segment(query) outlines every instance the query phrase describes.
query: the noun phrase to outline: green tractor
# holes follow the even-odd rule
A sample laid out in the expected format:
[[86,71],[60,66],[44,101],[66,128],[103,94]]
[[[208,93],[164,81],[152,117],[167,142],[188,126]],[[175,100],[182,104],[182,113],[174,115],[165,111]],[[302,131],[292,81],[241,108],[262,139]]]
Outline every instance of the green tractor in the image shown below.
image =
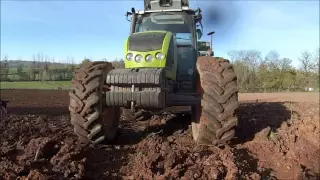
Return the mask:
[[190,9],[188,0],[144,0],[144,10],[136,11],[133,7],[131,12],[127,12],[127,19],[131,15],[131,27],[130,34],[124,45],[124,55],[125,69],[116,69],[108,62],[92,62],[83,64],[75,71],[72,83],[72,89],[69,94],[70,98],[69,108],[71,116],[71,122],[74,127],[74,132],[78,135],[80,140],[90,143],[111,143],[117,136],[120,114],[120,108],[135,109],[144,109],[155,111],[176,106],[189,106],[192,114],[192,134],[195,142],[201,144],[221,145],[226,143],[235,136],[235,128],[238,122],[235,112],[238,107],[238,97],[237,78],[232,65],[225,59],[218,57],[198,55],[198,41],[202,35],[202,18],[201,9],[194,10]]

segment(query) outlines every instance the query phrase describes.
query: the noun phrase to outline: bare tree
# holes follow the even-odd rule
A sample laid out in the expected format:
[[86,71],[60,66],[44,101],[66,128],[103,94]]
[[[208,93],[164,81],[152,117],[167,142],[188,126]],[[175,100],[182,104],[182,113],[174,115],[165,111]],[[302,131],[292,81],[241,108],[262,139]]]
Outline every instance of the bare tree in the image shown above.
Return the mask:
[[265,57],[265,60],[268,61],[274,61],[279,60],[280,56],[278,52],[276,50],[273,50],[269,51]]
[[72,57],[69,58],[70,66],[68,74],[68,78],[71,79],[72,79],[73,75],[74,70],[75,72],[76,66],[74,60],[74,58]]
[[51,79],[53,82],[55,79],[55,59],[53,56],[51,59],[52,66],[51,67],[51,72],[49,76],[51,76],[50,80]]
[[43,82],[41,81],[43,81],[44,65],[44,58],[45,58],[43,53],[37,53],[37,57],[36,55],[37,60],[38,64],[37,62],[38,66],[37,66],[39,77],[39,81]]
[[5,55],[2,60],[2,62],[0,62],[0,68],[1,66],[0,71],[1,79],[5,80],[6,82],[9,78],[8,79],[9,71],[9,66],[8,59],[9,59],[8,55]]
[[300,67],[303,73],[304,78],[303,76],[302,82],[303,84],[308,86],[309,87],[316,87],[316,84],[318,84],[319,80],[318,76],[315,72],[317,68],[316,66],[317,62],[314,61],[314,59],[309,51],[305,51],[303,52],[302,52],[301,56],[299,59],[300,63]]
[[47,55],[46,54],[43,58],[42,72],[41,79],[42,77],[41,81],[46,81],[50,80],[50,63],[49,65],[50,57]]
[[232,50],[233,51],[229,51],[228,54],[229,58],[231,61],[232,62],[239,61],[243,60],[245,55],[245,51],[241,50],[240,51]]
[[261,56],[261,52],[254,50],[250,50],[246,52],[244,57],[244,61],[246,61],[249,65],[250,68],[254,71],[255,71],[259,64],[260,64],[262,60]]
[[23,80],[24,79],[23,74],[23,65],[21,64],[19,64],[17,68],[17,74],[20,80]]
[[257,71],[262,59],[261,57],[261,53],[259,51],[253,50],[243,50],[239,51],[230,51],[228,54],[230,58],[234,65],[234,67],[236,74],[239,74],[237,81],[240,87],[240,90],[244,92],[257,87],[257,84],[259,84],[258,80]]
[[280,59],[280,60],[278,64],[278,68],[281,70],[279,71],[286,71],[291,69],[293,67],[291,66],[292,60],[288,58],[284,58]]
[[2,59],[4,61],[8,60],[9,58],[7,54],[6,53]]
[[230,58],[231,62],[235,62],[238,61],[246,63],[249,67],[249,68],[254,70],[260,64],[262,60],[261,56],[261,52],[260,52],[256,50],[243,50],[239,51],[230,51],[228,54],[228,55]]
[[29,68],[28,72],[29,70],[30,79],[32,80],[36,80],[36,75],[37,73],[36,68],[37,64],[35,63],[37,63],[37,59],[36,55],[33,55],[32,58],[32,63],[29,67]]
[[267,64],[269,64],[267,65],[271,68],[277,69],[279,68],[280,56],[278,52],[274,50],[270,50],[272,51],[269,51],[266,55],[264,59],[264,63]]
[[315,53],[314,61],[315,67],[315,73],[318,74],[319,74],[320,64],[319,66],[320,60],[320,48],[317,48],[316,52]]
[[304,73],[306,77],[307,75],[308,77],[308,73],[314,69],[314,62],[312,60],[312,55],[309,51],[305,51],[301,53],[301,55],[299,59],[300,63],[300,67]]

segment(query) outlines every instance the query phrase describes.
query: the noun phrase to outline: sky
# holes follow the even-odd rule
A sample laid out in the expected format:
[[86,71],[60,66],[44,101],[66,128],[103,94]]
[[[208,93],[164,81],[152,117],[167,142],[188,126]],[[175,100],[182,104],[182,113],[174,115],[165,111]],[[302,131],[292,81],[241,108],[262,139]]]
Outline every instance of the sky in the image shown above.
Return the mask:
[[[31,60],[33,55],[39,52],[54,58],[56,62],[65,62],[68,56],[74,58],[74,62],[80,62],[86,57],[94,60],[123,58],[124,43],[129,34],[130,24],[126,19],[125,13],[133,7],[137,9],[143,9],[143,0],[119,1],[87,1],[83,0],[47,1],[25,1],[1,0],[1,57],[8,55],[9,59],[16,59]],[[319,46],[319,1],[306,0],[302,1],[295,0],[285,1],[262,1],[254,0],[248,1],[240,0],[226,1],[202,0],[190,0],[190,7],[194,9],[201,7],[203,16],[204,35],[201,39],[209,41],[210,37],[205,34],[211,31],[215,31],[213,38],[213,48],[216,56],[227,57],[228,52],[232,50],[259,50],[264,57],[270,50],[275,50],[283,57],[287,57],[293,60],[293,65],[297,67],[301,52],[307,50],[313,53]],[[220,14],[219,19],[215,18],[214,13]]]

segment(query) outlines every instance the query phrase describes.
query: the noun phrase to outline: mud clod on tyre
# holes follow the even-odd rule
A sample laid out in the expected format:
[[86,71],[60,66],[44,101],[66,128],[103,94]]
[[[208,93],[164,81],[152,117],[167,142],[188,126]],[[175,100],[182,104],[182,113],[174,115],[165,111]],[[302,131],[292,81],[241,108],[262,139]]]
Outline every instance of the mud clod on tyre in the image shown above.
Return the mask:
[[90,143],[94,143],[111,142],[116,137],[119,121],[119,108],[115,107],[109,108],[111,107],[106,108],[105,104],[106,99],[103,93],[108,90],[105,85],[105,78],[109,71],[113,69],[112,64],[107,62],[91,62],[82,64],[75,72],[72,81],[72,88],[69,93],[70,100],[69,109],[71,117],[71,124],[73,125],[75,134],[78,135],[79,139],[83,142]]
[[237,79],[233,67],[228,60],[221,58],[206,56],[198,57],[197,63],[198,77],[197,92],[202,94],[201,105],[197,105],[192,108],[193,114],[192,131],[193,137],[196,143],[203,144],[223,145],[235,137],[235,128],[237,125],[238,121],[235,113],[238,108],[238,94]]

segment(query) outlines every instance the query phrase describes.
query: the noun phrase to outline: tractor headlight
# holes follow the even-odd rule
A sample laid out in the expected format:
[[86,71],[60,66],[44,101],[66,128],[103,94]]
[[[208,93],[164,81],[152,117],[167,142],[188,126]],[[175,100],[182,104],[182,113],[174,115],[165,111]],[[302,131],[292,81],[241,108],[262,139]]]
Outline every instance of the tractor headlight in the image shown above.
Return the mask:
[[141,62],[143,58],[142,55],[139,54],[135,56],[135,60],[138,64],[139,63]]
[[161,60],[164,59],[164,54],[160,52],[158,53],[157,53],[155,57],[156,57],[157,60]]
[[151,55],[147,55],[145,59],[147,63],[148,62],[151,62],[153,60],[153,56]]
[[131,53],[129,53],[126,55],[126,59],[130,61],[133,60],[133,54]]

